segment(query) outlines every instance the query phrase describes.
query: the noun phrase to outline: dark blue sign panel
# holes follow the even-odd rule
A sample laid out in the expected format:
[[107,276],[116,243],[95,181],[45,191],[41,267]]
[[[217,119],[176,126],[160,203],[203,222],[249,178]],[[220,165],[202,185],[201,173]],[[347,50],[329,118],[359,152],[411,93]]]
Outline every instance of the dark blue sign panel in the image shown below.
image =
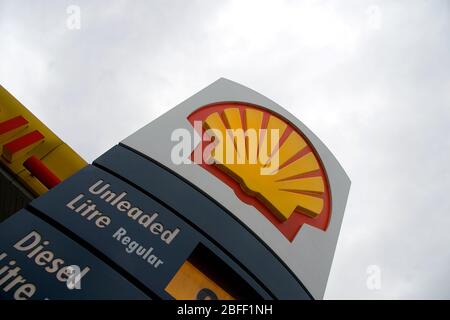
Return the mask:
[[168,297],[163,289],[199,243],[199,234],[169,210],[157,202],[115,177],[93,166],[88,166],[56,188],[32,202],[31,206],[71,231],[97,249],[143,284],[161,296]]
[[5,221],[0,226],[0,299],[13,299],[18,300],[41,299],[146,299],[149,298],[106,264],[51,226],[37,217],[25,210],[21,210]]
[[309,299],[308,295],[298,281],[288,270],[268,247],[264,245],[258,237],[247,228],[237,221],[235,217],[224,208],[219,206],[215,201],[175,174],[151,160],[119,144],[95,160],[94,165],[106,171],[111,172],[124,181],[129,181],[153,197],[157,198],[193,224],[205,235],[227,250],[229,256],[232,256],[249,270],[255,278],[259,278],[264,284],[277,298],[286,299]]

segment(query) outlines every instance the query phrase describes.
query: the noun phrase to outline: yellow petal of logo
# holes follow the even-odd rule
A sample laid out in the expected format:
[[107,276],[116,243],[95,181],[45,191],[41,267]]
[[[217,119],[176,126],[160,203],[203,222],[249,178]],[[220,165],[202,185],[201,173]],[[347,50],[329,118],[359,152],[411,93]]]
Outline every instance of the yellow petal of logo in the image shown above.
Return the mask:
[[199,109],[189,116],[189,121],[197,128],[196,121],[201,121],[201,134],[203,138],[200,150],[210,150],[208,161],[200,165],[230,186],[241,200],[256,207],[260,211],[282,232],[285,237],[292,241],[302,224],[306,223],[325,230],[328,224],[330,208],[330,199],[328,183],[325,172],[316,152],[299,130],[280,117],[260,107],[238,103],[223,103],[207,106]]

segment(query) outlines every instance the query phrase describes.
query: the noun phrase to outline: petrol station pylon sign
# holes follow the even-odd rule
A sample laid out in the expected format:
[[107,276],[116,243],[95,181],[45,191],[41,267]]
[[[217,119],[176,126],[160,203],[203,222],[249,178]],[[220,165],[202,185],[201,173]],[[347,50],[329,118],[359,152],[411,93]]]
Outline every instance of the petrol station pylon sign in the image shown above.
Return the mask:
[[[80,252],[73,260],[84,267],[89,259],[96,259],[95,268],[85,271],[82,278],[91,289],[82,293],[64,288],[63,265],[53,268],[46,263],[40,278],[46,283],[34,284],[37,291],[58,298],[74,298],[111,297],[100,290],[95,293],[95,274],[105,269],[105,276],[118,278],[117,285],[123,287],[116,297],[162,299],[322,299],[324,293],[342,221],[350,185],[350,180],[331,152],[305,125],[276,103],[254,91],[227,79],[221,78],[127,138],[98,158],[29,204],[24,210],[8,219],[0,226],[12,231],[0,235],[0,249],[9,257],[19,257],[33,249],[27,247],[27,241],[39,243],[37,236],[28,234],[35,224],[41,228],[40,238],[61,237]],[[29,281],[38,281],[36,266],[24,264],[21,270]],[[7,293],[0,292],[1,298],[14,298],[19,288],[12,286]],[[52,276],[53,269],[60,274],[60,278]],[[33,295],[28,298],[37,298],[43,295]]]

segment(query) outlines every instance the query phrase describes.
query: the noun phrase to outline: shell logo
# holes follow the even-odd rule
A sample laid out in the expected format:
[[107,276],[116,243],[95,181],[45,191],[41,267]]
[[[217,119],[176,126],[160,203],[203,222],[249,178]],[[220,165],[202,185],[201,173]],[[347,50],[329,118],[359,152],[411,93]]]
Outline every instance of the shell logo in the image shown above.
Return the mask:
[[[262,107],[243,103],[232,103],[224,102],[206,106],[198,109],[189,116],[188,120],[203,138],[201,142],[191,155],[191,159],[195,159],[196,153],[210,150],[209,159],[198,164],[232,188],[239,199],[245,203],[253,206],[265,216],[291,243],[304,223],[326,231],[330,219],[331,199],[329,186],[326,173],[316,151],[305,136],[295,127],[280,116]],[[244,142],[240,143],[238,138],[229,132],[244,132]],[[256,132],[252,141],[248,132]],[[229,161],[230,150],[234,151],[231,157],[234,161]],[[224,148],[231,145],[231,149]],[[270,134],[277,131],[276,135]]]

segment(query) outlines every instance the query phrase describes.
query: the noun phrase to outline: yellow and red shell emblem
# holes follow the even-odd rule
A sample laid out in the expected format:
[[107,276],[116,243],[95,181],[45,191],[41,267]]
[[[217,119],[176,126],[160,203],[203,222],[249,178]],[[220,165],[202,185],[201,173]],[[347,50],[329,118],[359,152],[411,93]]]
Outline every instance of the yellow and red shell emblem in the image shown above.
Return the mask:
[[[291,243],[301,227],[305,223],[323,230],[327,228],[330,216],[331,200],[327,176],[319,157],[310,143],[300,131],[280,116],[258,106],[241,103],[217,103],[200,108],[191,114],[188,119],[204,138],[190,158],[197,159],[195,154],[210,149],[209,161],[202,161],[198,164],[232,188],[239,199],[245,203],[253,206],[263,214]],[[245,133],[252,131],[257,133],[255,137],[257,143],[249,143],[248,135],[244,136],[245,142],[240,145],[236,136],[230,136],[229,132],[237,132],[240,130]],[[234,161],[223,161],[230,150],[223,147],[232,144]],[[272,170],[270,163],[276,161],[277,166]],[[276,140],[269,132],[277,132]],[[270,174],[261,174],[263,167]]]

